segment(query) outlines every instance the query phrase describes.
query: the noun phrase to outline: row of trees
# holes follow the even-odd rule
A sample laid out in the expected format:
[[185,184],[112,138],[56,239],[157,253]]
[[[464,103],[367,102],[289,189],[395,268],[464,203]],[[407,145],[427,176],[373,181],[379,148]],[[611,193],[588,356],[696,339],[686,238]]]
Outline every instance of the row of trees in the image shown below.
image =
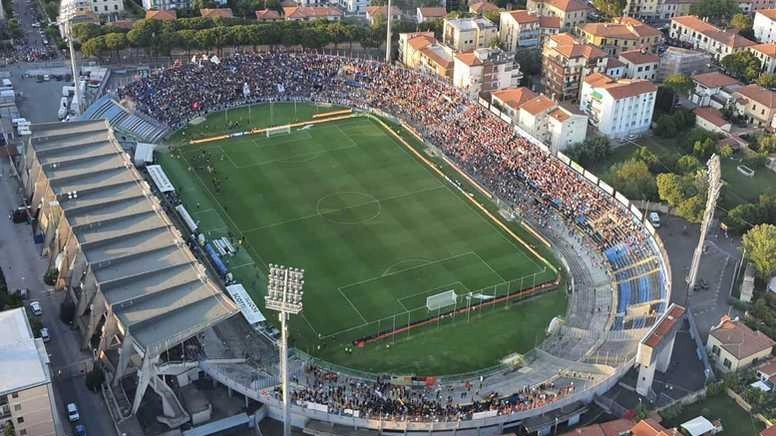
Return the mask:
[[[378,47],[383,43],[385,36],[385,23],[379,19],[371,28],[360,24],[324,21],[306,22],[286,21],[267,23],[258,23],[254,20],[245,25],[246,20],[236,19],[226,20],[214,19],[191,18],[177,20],[168,23],[155,20],[138,20],[130,31],[126,31],[110,26],[99,26],[91,24],[82,24],[74,27],[74,35],[81,43],[81,51],[86,57],[98,56],[128,48],[140,48],[155,54],[167,54],[173,48],[181,48],[189,50],[218,48],[239,45],[251,46],[266,45],[272,46],[281,45],[287,46],[300,45],[306,48],[320,48],[330,44],[358,43],[363,47]],[[400,21],[394,27],[396,33],[416,30],[440,32],[439,23],[425,23],[418,25]]]

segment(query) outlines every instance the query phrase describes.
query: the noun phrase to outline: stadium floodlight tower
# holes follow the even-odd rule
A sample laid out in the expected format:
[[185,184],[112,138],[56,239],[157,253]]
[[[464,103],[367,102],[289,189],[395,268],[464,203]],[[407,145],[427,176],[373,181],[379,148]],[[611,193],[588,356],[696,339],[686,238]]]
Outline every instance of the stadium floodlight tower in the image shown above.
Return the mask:
[[268,293],[265,299],[266,308],[278,312],[281,326],[280,362],[283,408],[283,436],[290,436],[289,406],[288,355],[288,343],[287,322],[289,314],[297,314],[302,311],[303,301],[304,270],[280,265],[269,264]]
[[690,292],[694,292],[704,244],[712,222],[714,213],[722,185],[721,180],[721,175],[720,160],[718,155],[713,154],[707,163],[707,172],[708,192],[705,210],[702,223],[700,227],[700,236],[698,244],[694,252],[690,268],[687,279],[688,287],[688,299]]
[[72,24],[72,17],[67,17],[64,26],[65,35],[68,43],[69,52],[71,61],[70,64],[72,72],[74,84],[74,98],[76,101],[76,111],[75,115],[80,115],[82,111],[84,102],[80,87],[80,76],[78,73],[76,54],[73,41]]

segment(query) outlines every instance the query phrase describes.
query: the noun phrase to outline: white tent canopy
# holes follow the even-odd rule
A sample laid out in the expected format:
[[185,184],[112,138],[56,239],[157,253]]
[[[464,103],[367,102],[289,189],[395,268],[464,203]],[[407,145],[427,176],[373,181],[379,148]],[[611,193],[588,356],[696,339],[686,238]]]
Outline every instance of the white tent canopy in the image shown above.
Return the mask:
[[698,436],[706,434],[712,431],[715,427],[709,420],[702,416],[700,416],[681,424],[681,428],[688,432],[689,436]]
[[234,284],[226,287],[227,291],[230,295],[246,320],[251,325],[253,325],[265,321],[266,319],[247,292],[242,284]]

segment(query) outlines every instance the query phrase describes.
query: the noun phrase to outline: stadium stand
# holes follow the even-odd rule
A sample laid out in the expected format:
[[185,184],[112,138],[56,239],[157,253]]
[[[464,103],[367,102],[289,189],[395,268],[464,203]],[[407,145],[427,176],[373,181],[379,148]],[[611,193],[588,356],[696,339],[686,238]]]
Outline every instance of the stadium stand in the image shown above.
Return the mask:
[[140,141],[153,143],[157,142],[169,132],[169,129],[160,123],[156,122],[146,115],[137,111],[131,112],[108,95],[100,97],[81,114],[80,120],[84,121],[89,120],[100,120],[105,119],[113,128],[133,136]]

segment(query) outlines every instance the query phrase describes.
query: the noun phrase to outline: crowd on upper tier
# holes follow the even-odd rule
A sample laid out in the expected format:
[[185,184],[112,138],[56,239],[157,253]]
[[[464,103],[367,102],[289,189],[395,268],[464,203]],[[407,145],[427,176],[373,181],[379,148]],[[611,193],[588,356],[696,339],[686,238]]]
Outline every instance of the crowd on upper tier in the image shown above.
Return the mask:
[[237,105],[265,101],[302,100],[344,104],[360,108],[376,108],[400,118],[415,128],[453,160],[501,199],[524,204],[525,196],[537,207],[553,207],[569,222],[584,230],[604,249],[616,244],[640,245],[644,239],[644,233],[628,212],[609,195],[589,183],[579,174],[517,133],[513,128],[447,83],[415,71],[370,60],[306,52],[281,52],[234,54],[215,63],[207,59],[162,69],[117,91],[118,97],[133,100],[138,108],[173,128],[179,128],[195,117]]

